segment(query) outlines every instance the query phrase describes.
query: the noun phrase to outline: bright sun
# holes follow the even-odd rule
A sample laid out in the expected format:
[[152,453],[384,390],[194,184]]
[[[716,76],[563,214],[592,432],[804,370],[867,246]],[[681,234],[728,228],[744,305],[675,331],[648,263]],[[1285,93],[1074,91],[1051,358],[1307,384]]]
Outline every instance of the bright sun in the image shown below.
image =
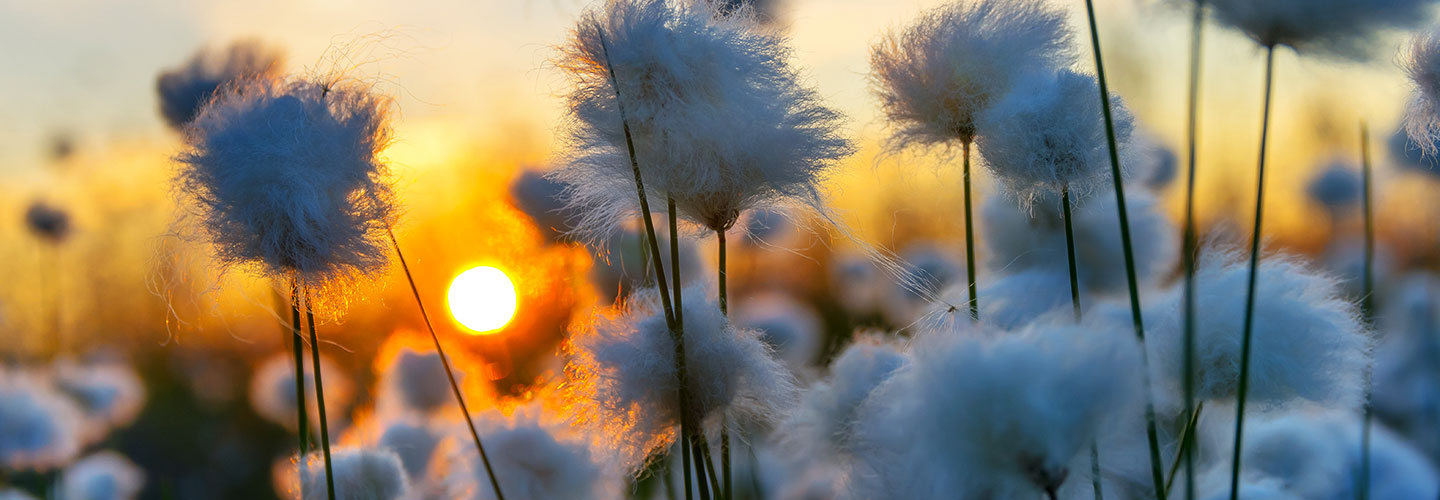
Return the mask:
[[505,326],[513,318],[517,304],[517,295],[513,284],[503,271],[493,267],[481,266],[464,271],[453,279],[448,292],[448,304],[453,317],[462,325],[471,330],[476,334],[486,334],[493,333]]

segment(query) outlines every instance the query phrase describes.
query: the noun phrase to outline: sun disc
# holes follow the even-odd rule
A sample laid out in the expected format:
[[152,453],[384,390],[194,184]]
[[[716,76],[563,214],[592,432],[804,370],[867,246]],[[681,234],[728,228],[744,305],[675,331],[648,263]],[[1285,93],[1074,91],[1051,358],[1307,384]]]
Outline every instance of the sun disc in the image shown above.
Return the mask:
[[494,267],[481,266],[466,270],[453,278],[448,291],[448,302],[451,313],[455,320],[475,334],[491,334],[503,328],[514,316],[517,305],[517,297],[514,285],[504,272]]

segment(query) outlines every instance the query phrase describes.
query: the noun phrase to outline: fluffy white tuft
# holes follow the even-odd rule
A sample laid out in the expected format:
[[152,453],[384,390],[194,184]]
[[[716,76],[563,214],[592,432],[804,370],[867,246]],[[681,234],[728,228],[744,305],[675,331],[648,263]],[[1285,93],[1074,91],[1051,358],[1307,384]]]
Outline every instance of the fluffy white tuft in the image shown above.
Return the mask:
[[1333,213],[1338,213],[1353,207],[1361,198],[1362,181],[1359,169],[1351,163],[1343,160],[1336,159],[1331,161],[1325,168],[1314,175],[1307,187],[1307,193],[1311,199],[1318,203]]
[[[712,231],[730,228],[743,211],[788,202],[821,207],[818,185],[836,161],[850,154],[853,148],[840,134],[841,115],[821,105],[818,94],[801,85],[801,76],[787,62],[791,52],[781,37],[758,27],[752,15],[712,16],[709,7],[670,0],[611,0],[585,13],[556,63],[575,84],[569,99],[571,158],[550,177],[568,185],[564,195],[578,231],[590,240],[602,240],[624,222],[639,214],[634,174],[622,126],[622,108],[653,210],[663,211],[667,197],[674,198],[681,216]],[[610,77],[612,68],[621,94],[619,102]]]
[[1076,55],[1069,49],[1072,37],[1064,11],[1039,0],[959,0],[923,13],[908,29],[889,31],[871,50],[871,83],[895,132],[889,143],[893,149],[911,145],[930,146],[975,139],[979,114],[1011,90],[1015,80],[1029,71],[1070,66]]
[[186,133],[187,148],[175,158],[181,165],[177,185],[198,206],[204,229],[213,242],[220,262],[226,265],[247,265],[277,276],[295,276],[312,285],[377,271],[387,263],[388,243],[383,236],[395,215],[388,168],[380,154],[391,140],[390,101],[361,86],[301,80],[253,79],[214,99],[191,124]]
[[[1256,287],[1248,402],[1256,408],[1274,407],[1301,400],[1335,408],[1358,408],[1363,390],[1362,376],[1367,364],[1371,344],[1369,333],[1359,319],[1357,307],[1342,296],[1337,280],[1309,269],[1292,257],[1272,255],[1262,259]],[[1235,254],[1218,249],[1205,249],[1196,272],[1195,364],[1197,397],[1208,400],[1233,400],[1238,385],[1248,268]],[[1183,352],[1182,292],[1177,286],[1155,301],[1147,322],[1147,345],[1151,351],[1152,366],[1159,371],[1155,381],[1157,394],[1181,395]]]
[[1375,52],[1374,37],[1384,30],[1417,26],[1426,21],[1434,0],[1215,0],[1210,3],[1211,13],[1216,20],[1241,31],[1262,46],[1286,45],[1300,52],[1358,61],[1366,59]]
[[124,456],[112,451],[102,451],[83,458],[67,467],[62,474],[58,490],[58,498],[65,500],[124,500],[136,498],[144,485],[145,475],[141,469]]
[[[293,357],[283,353],[278,353],[268,358],[258,365],[251,379],[250,390],[250,402],[256,413],[270,421],[292,430],[297,426],[296,400]],[[352,382],[328,357],[322,355],[321,362],[324,377],[327,412],[332,425],[350,402],[353,390]],[[310,421],[318,423],[318,408],[314,389],[313,368],[307,355],[304,369],[305,377],[304,384]]]
[[562,242],[566,240],[566,236],[572,229],[569,223],[570,215],[565,211],[562,196],[565,185],[546,177],[544,173],[533,169],[525,169],[515,178],[510,187],[510,194],[517,208],[531,217],[549,242]]
[[909,357],[897,339],[876,334],[859,336],[830,364],[830,376],[813,384],[802,393],[797,407],[776,430],[782,448],[790,458],[803,464],[819,461],[846,461],[852,452],[852,435],[860,407],[876,388],[898,370],[909,363]]
[[[635,467],[672,440],[679,422],[679,394],[673,342],[654,288],[633,293],[622,312],[596,317],[593,327],[572,336],[572,357],[568,367],[570,395],[578,400],[577,423],[592,427],[599,438],[616,440],[607,447],[627,469]],[[777,421],[781,410],[792,405],[797,391],[792,374],[761,339],[759,332],[737,328],[729,323],[702,287],[691,287],[684,292],[684,340],[690,396],[689,409],[707,427],[717,425],[722,414],[733,422],[761,424]]]
[[[1434,172],[1433,159],[1440,151],[1436,144],[1440,141],[1440,31],[1433,30],[1416,36],[1401,57],[1401,63],[1415,87],[1405,117],[1405,130],[1412,145],[1419,149],[1421,160],[1430,160],[1431,164],[1424,165],[1426,170]],[[1406,157],[1409,152],[1407,146]]]
[[[384,448],[337,448],[332,451],[331,470],[334,482],[336,497],[351,500],[399,500],[405,498],[410,491],[410,485],[401,460],[395,452]],[[298,477],[303,485],[303,491],[291,479],[289,497],[304,500],[320,500],[328,498],[325,462],[319,451],[307,454],[301,463]],[[299,494],[300,490],[304,492],[303,497]]]
[[393,451],[400,460],[409,478],[416,484],[428,476],[433,459],[443,438],[441,433],[422,423],[405,421],[396,421],[388,424],[380,435],[377,446]]
[[81,448],[82,421],[81,410],[70,400],[52,389],[44,378],[33,374],[0,368],[0,465],[13,470],[46,470],[66,464],[75,457]]
[[741,328],[758,331],[762,340],[774,350],[776,354],[797,376],[808,373],[819,358],[825,339],[824,323],[815,308],[786,293],[777,291],[763,291],[749,295],[733,303],[732,310],[736,325]]
[[[382,376],[382,392],[378,399],[388,402],[399,402],[403,407],[424,414],[441,409],[454,402],[454,395],[439,354],[433,351],[417,352],[408,348],[401,348],[388,365],[388,369]],[[456,376],[458,382],[462,380],[464,374],[457,371]]]
[[81,363],[70,360],[61,360],[55,364],[55,386],[78,403],[85,417],[94,423],[95,427],[106,429],[125,426],[133,422],[142,409],[146,397],[144,385],[132,368],[119,362],[103,362]]
[[[545,424],[539,416],[539,407],[526,405],[507,418],[493,411],[477,417],[477,425],[502,491],[507,499],[534,500],[571,498],[578,499],[619,499],[620,479],[602,463],[595,460],[586,442],[577,440],[565,427]],[[487,500],[496,498],[487,473],[477,454],[467,448],[464,457],[454,463],[456,470],[449,475],[450,498],[465,498],[477,500]]]
[[53,244],[62,242],[69,236],[71,229],[71,222],[69,212],[39,200],[33,202],[27,207],[24,220],[27,228],[31,233],[45,241]]
[[[978,116],[979,150],[989,171],[1002,183],[1008,193],[1029,209],[1041,195],[1057,194],[1067,185],[1075,204],[1111,184],[1111,164],[1106,130],[1098,97],[1099,90],[1094,77],[1068,70],[1032,72],[1018,79],[1015,88]],[[1113,97],[1111,107],[1116,138],[1120,147],[1125,147],[1134,128],[1134,118],[1118,97]]]
[[[1059,196],[1043,196],[1029,213],[998,197],[988,199],[981,209],[981,221],[986,233],[985,244],[989,250],[988,267],[1001,273],[1019,273],[1032,270],[1061,277],[1052,286],[1058,287],[1068,303],[1069,293],[1069,269],[1064,225]],[[1094,197],[1088,203],[1072,208],[1072,225],[1074,232],[1078,275],[1082,289],[1082,300],[1092,293],[1125,294],[1127,287],[1117,205],[1113,196],[1107,194]],[[1161,211],[1155,198],[1141,191],[1127,192],[1127,205],[1137,277],[1143,286],[1160,280],[1178,260],[1178,231]],[[985,308],[987,299],[980,303]]]
[[1057,489],[1069,474],[1068,465],[1100,432],[1113,417],[1133,411],[1139,395],[1140,353],[1133,337],[1126,330],[1075,326],[1068,324],[1035,325],[1011,334],[976,335],[948,330],[923,331],[912,344],[913,361],[881,385],[863,404],[856,436],[864,466],[856,479],[860,498],[1039,498],[1044,491]]
[[217,92],[222,91],[224,87],[246,79],[276,77],[283,66],[282,54],[278,50],[254,41],[237,41],[220,51],[200,50],[185,63],[179,67],[162,72],[157,79],[156,88],[159,95],[161,115],[171,127],[180,130],[192,121]]

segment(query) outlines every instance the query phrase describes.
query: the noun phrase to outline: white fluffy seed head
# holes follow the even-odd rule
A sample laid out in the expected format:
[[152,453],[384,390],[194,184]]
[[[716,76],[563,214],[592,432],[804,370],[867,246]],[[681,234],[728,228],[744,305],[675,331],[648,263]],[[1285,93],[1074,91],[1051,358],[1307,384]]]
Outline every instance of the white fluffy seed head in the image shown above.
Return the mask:
[[413,483],[419,483],[429,476],[432,461],[444,437],[441,433],[422,422],[399,420],[388,423],[380,436],[376,446],[393,451],[401,461],[407,475]]
[[909,28],[889,31],[871,50],[871,82],[894,132],[890,145],[896,149],[909,145],[928,146],[972,141],[976,136],[978,116],[994,102],[1010,91],[1017,77],[1029,71],[1070,66],[1075,58],[1065,12],[1039,0],[957,0],[922,14]]
[[771,347],[779,358],[798,376],[808,373],[817,360],[824,345],[825,335],[824,322],[815,308],[786,293],[775,291],[765,291],[748,295],[733,303],[732,310],[737,325],[741,328],[758,331],[761,335],[761,340]]
[[1360,200],[1362,185],[1362,181],[1359,169],[1350,163],[1342,160],[1336,159],[1314,175],[1307,187],[1307,193],[1310,198],[1332,212],[1338,212],[1352,207]]
[[1239,30],[1262,46],[1289,46],[1303,54],[1312,54],[1350,60],[1364,60],[1374,53],[1375,38],[1381,31],[1416,26],[1428,19],[1433,0],[1215,0],[1209,3],[1214,19]]
[[857,478],[862,498],[1038,498],[1044,491],[1057,489],[1069,474],[1068,464],[1098,435],[1112,416],[1134,411],[1139,394],[1140,356],[1137,344],[1124,328],[1078,327],[1067,322],[1050,325],[1033,325],[1015,333],[989,332],[979,335],[951,330],[933,330],[920,333],[912,345],[913,361],[881,385],[863,404],[856,434],[864,466]]
[[777,436],[788,456],[799,463],[812,463],[817,460],[846,461],[852,450],[852,434],[861,405],[877,387],[899,369],[909,363],[909,356],[897,338],[877,334],[866,334],[857,338],[831,363],[829,376],[813,384],[801,394],[799,404],[777,429]]
[[70,465],[63,471],[59,485],[58,498],[69,500],[124,500],[136,498],[145,483],[145,472],[121,454],[111,451],[101,451],[81,459]]
[[3,369],[0,373],[0,465],[13,470],[46,470],[66,464],[75,457],[81,448],[82,421],[81,410],[69,399],[52,389],[48,381],[35,374]]
[[[1256,408],[1276,407],[1303,401],[1333,408],[1357,408],[1363,391],[1362,378],[1370,352],[1371,336],[1360,320],[1357,306],[1344,298],[1335,279],[1307,268],[1299,260],[1283,255],[1266,255],[1261,261],[1256,287],[1247,403]],[[1238,387],[1248,271],[1248,265],[1231,252],[1211,248],[1203,250],[1196,274],[1195,371],[1197,397],[1208,400],[1233,400]],[[1148,323],[1147,344],[1151,350],[1154,369],[1160,371],[1155,381],[1156,394],[1180,395],[1183,370],[1183,294],[1177,287],[1154,303],[1155,311]],[[1181,401],[1156,401],[1162,412],[1172,411]]]
[[387,262],[388,245],[383,235],[395,216],[388,168],[381,154],[391,140],[390,101],[359,85],[323,83],[305,79],[283,80],[271,78],[246,81],[212,100],[186,130],[187,148],[175,158],[181,165],[176,181],[179,188],[196,205],[204,231],[212,241],[221,264],[247,266],[277,276],[295,277],[314,285],[379,271]]
[[[1016,207],[1012,201],[997,197],[988,199],[981,209],[981,223],[986,232],[985,244],[989,250],[988,264],[991,269],[1003,273],[1042,272],[1061,276],[1053,286],[1059,287],[1068,301],[1069,271],[1064,223],[1060,197],[1047,195],[1039,198],[1028,212]],[[1090,292],[1105,294],[1126,293],[1127,282],[1117,203],[1112,191],[1107,190],[1082,205],[1071,207],[1078,275],[1082,289],[1082,300]],[[1161,212],[1154,197],[1141,191],[1127,191],[1126,197],[1136,274],[1142,285],[1153,284],[1165,276],[1178,258],[1178,233],[1169,219]],[[1041,304],[1016,304],[1031,310]],[[1011,295],[1023,301],[1023,295]]]
[[[384,448],[337,448],[332,453],[330,468],[334,482],[336,498],[359,500],[399,500],[406,497],[410,490],[410,484],[401,460],[395,452]],[[304,500],[320,500],[328,498],[325,461],[320,452],[313,452],[305,456],[299,467],[299,477],[303,485],[303,498],[299,494],[298,486],[291,481],[289,497]]]
[[801,77],[787,62],[791,52],[780,37],[757,26],[751,15],[713,16],[708,7],[670,0],[611,0],[585,14],[555,64],[571,78],[574,88],[569,97],[569,159],[550,176],[568,186],[564,196],[577,231],[590,240],[600,240],[639,212],[635,178],[623,125],[627,124],[653,211],[663,211],[667,197],[674,199],[681,216],[709,230],[729,229],[744,210],[788,202],[820,207],[818,185],[836,161],[852,153],[851,143],[839,135],[840,115],[822,105],[817,93],[801,85]]
[[[252,376],[250,386],[250,402],[256,413],[270,421],[292,430],[298,425],[296,408],[297,404],[293,357],[283,353],[277,353],[260,363]],[[352,382],[328,357],[322,355],[321,362],[327,409],[332,419],[349,404],[353,390]],[[304,365],[304,385],[310,422],[318,422],[318,408],[314,388],[313,367],[307,355]]]
[[[1042,195],[1059,193],[1067,185],[1073,201],[1078,202],[1112,184],[1109,144],[1096,81],[1093,76],[1063,69],[1058,71],[1046,70],[1028,73],[1018,79],[1013,90],[980,114],[977,123],[979,134],[978,146],[985,165],[1020,204],[1028,208]],[[1112,97],[1111,108],[1117,147],[1125,147],[1134,128],[1134,118],[1118,97]]]
[[[1406,158],[1410,156],[1408,146],[1412,145],[1418,148],[1421,162],[1427,160],[1433,163],[1435,155],[1440,154],[1440,147],[1436,146],[1440,139],[1440,31],[1433,30],[1415,36],[1401,56],[1401,66],[1406,71],[1414,86],[1410,102],[1406,110],[1405,129],[1410,141],[1404,151]],[[1435,172],[1432,164],[1427,164],[1424,170]]]
[[84,416],[98,432],[90,439],[99,439],[105,430],[129,425],[137,417],[143,406],[146,395],[143,383],[133,369],[126,365],[116,362],[100,362],[82,363],[71,360],[61,360],[54,366],[55,386],[79,404]]
[[[679,420],[678,384],[674,345],[655,290],[646,288],[633,294],[621,313],[597,317],[593,326],[572,336],[572,358],[567,368],[570,396],[577,401],[576,423],[593,429],[597,436],[616,441],[606,447],[626,469],[631,470],[673,439]],[[737,328],[729,323],[702,287],[692,287],[684,292],[684,342],[690,400],[689,409],[698,421],[712,428],[723,414],[733,423],[763,425],[776,421],[782,410],[791,406],[797,393],[793,376],[756,331]]]
[[256,78],[274,78],[282,70],[283,56],[280,51],[252,40],[236,41],[222,50],[200,50],[181,66],[162,72],[157,79],[156,88],[159,95],[161,115],[172,128],[181,130],[198,115],[203,106],[209,102],[216,93],[237,81]]
[[562,195],[565,185],[548,178],[541,171],[526,169],[517,176],[510,186],[510,194],[517,208],[529,215],[549,242],[562,242],[566,240],[566,235],[572,229],[568,222],[570,217],[564,209]]
[[[493,411],[477,416],[477,426],[502,492],[507,499],[558,499],[565,498],[607,500],[618,500],[621,480],[606,464],[595,460],[586,442],[578,440],[567,427],[543,423],[538,408],[532,405],[519,408],[513,415],[507,417]],[[448,478],[450,498],[489,500],[496,497],[483,464],[472,450],[466,450],[465,457],[454,462],[455,470]]]
[[[399,402],[405,408],[423,414],[431,413],[445,407],[454,401],[453,392],[439,354],[433,351],[417,352],[408,348],[401,348],[388,365],[388,369],[382,376],[382,394],[378,397],[389,402]],[[457,382],[463,380],[463,373],[456,371]]]

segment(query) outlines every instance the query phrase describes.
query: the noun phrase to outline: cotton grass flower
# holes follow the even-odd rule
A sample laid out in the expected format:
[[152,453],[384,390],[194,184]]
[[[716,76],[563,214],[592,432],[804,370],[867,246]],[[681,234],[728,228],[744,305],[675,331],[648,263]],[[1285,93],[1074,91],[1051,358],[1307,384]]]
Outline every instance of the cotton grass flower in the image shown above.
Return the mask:
[[[453,403],[454,397],[439,354],[433,351],[417,352],[408,348],[401,348],[388,364],[389,368],[381,376],[382,394],[379,398],[389,402],[398,402],[404,408],[424,414],[433,412]],[[457,381],[464,375],[457,372]]]
[[0,370],[0,466],[13,470],[46,470],[66,464],[74,458],[81,448],[82,422],[81,411],[73,401],[54,390],[44,378],[37,375],[11,370]]
[[36,200],[27,207],[24,219],[27,229],[34,235],[47,243],[58,244],[66,240],[71,231],[71,222],[69,213],[62,209],[51,205],[45,202]]
[[[658,293],[651,288],[633,293],[622,311],[598,316],[591,327],[572,336],[572,356],[566,370],[569,375],[568,391],[576,404],[575,421],[591,428],[599,439],[616,441],[604,446],[625,470],[633,470],[651,454],[667,446],[675,436],[674,428],[680,423],[677,370],[674,358],[674,344],[660,308]],[[689,408],[697,422],[714,429],[722,415],[731,422],[758,425],[774,422],[793,402],[797,391],[792,375],[756,331],[737,328],[729,323],[701,286],[685,289],[683,316],[685,320],[684,344],[690,397]]]
[[572,228],[569,222],[570,217],[564,209],[562,195],[565,185],[547,178],[543,172],[531,169],[525,169],[515,178],[510,187],[510,194],[516,206],[533,220],[549,242],[563,242]]
[[1314,175],[1308,185],[1306,191],[1310,198],[1324,207],[1332,214],[1339,214],[1354,207],[1359,202],[1361,191],[1361,182],[1359,169],[1351,164],[1344,161],[1337,160],[1331,162],[1319,172]]
[[[367,448],[337,448],[332,455],[331,468],[335,484],[335,497],[350,500],[403,500],[411,489],[400,457],[390,449]],[[300,464],[299,478],[303,485],[303,497],[294,489],[290,490],[291,497],[303,500],[318,500],[327,498],[326,477],[327,466],[318,453],[310,453]]]
[[[533,500],[572,498],[576,499],[619,500],[622,480],[603,463],[594,460],[588,444],[562,425],[543,423],[538,406],[521,406],[509,418],[492,411],[477,418],[477,425],[490,453],[496,476],[506,499]],[[449,476],[449,498],[462,498],[478,500],[490,500],[495,498],[485,470],[475,459],[462,459],[454,463],[454,469]]]
[[1208,3],[1213,17],[1221,23],[1236,28],[1263,47],[1288,46],[1300,52],[1358,61],[1366,59],[1373,53],[1375,36],[1384,30],[1412,27],[1428,19],[1433,0],[1215,0]]
[[[86,420],[93,423],[86,427],[94,427],[103,432],[113,428],[127,426],[138,416],[143,406],[146,395],[143,383],[133,369],[119,362],[102,362],[80,363],[70,360],[62,360],[55,365],[55,386],[78,403]],[[100,434],[92,437],[98,439]]]
[[431,465],[443,440],[441,433],[423,424],[404,421],[395,421],[386,425],[378,441],[377,446],[394,452],[401,461],[408,477],[416,484],[428,476]]
[[[613,0],[586,12],[556,63],[570,78],[575,87],[569,97],[571,158],[550,177],[568,185],[565,195],[567,207],[576,213],[574,226],[592,240],[601,240],[638,211],[635,181],[622,124],[628,124],[645,187],[660,199],[674,199],[680,216],[714,232],[728,230],[745,210],[791,202],[822,209],[818,185],[834,163],[852,152],[851,144],[839,135],[840,115],[822,105],[816,93],[800,84],[800,76],[787,62],[791,52],[780,37],[756,27],[750,16],[712,17],[707,7],[662,0]],[[622,100],[617,102],[612,71]]]
[[161,115],[172,128],[181,130],[198,115],[201,109],[216,93],[241,80],[271,78],[277,76],[283,65],[283,56],[278,50],[254,41],[237,41],[222,50],[214,51],[203,50],[196,53],[185,63],[179,67],[162,72],[157,79],[156,88],[159,95]]
[[[293,358],[280,352],[268,358],[258,365],[251,379],[249,394],[252,407],[260,416],[294,431],[297,425],[296,395]],[[325,396],[327,408],[338,414],[350,401],[353,390],[352,383],[327,356],[321,356],[322,373],[325,378]],[[307,356],[305,371],[306,398],[312,423],[318,415],[318,407],[314,390],[313,369]]]
[[373,273],[387,263],[388,243],[383,236],[395,216],[387,166],[380,155],[391,139],[389,100],[355,84],[334,84],[302,79],[271,79],[249,80],[210,102],[186,131],[187,148],[175,158],[181,165],[176,184],[199,207],[202,226],[212,241],[221,265],[246,265],[276,276],[294,277],[307,284],[320,285],[338,279]]
[[1440,153],[1437,143],[1440,139],[1440,30],[1433,30],[1418,35],[1412,39],[1408,48],[1401,56],[1401,66],[1407,73],[1415,87],[1405,117],[1405,130],[1412,144],[1418,148],[1423,159],[1433,157]]
[[[1403,125],[1391,137],[1387,144],[1391,161],[1401,170],[1414,172],[1434,177],[1440,175],[1440,158],[1435,155],[1440,153],[1440,136],[1433,139],[1423,136],[1424,142],[1418,142],[1410,138],[1406,129]],[[1428,144],[1422,148],[1421,144]],[[1430,153],[1426,153],[1427,147]]]
[[1036,325],[1014,333],[969,334],[947,329],[921,332],[912,345],[913,361],[881,385],[864,403],[856,433],[865,466],[855,493],[862,498],[1038,498],[1047,492],[1053,495],[1070,474],[1069,466],[1115,415],[1138,410],[1140,354],[1134,339],[1123,329],[1079,327],[1067,322],[1051,325]]
[[[1360,320],[1357,306],[1343,297],[1336,279],[1309,269],[1293,258],[1280,255],[1268,257],[1260,266],[1256,294],[1248,399],[1265,409],[1306,401],[1331,408],[1358,408],[1363,392],[1362,374],[1366,368],[1371,343],[1368,331]],[[1200,400],[1234,400],[1238,387],[1242,345],[1241,332],[1248,267],[1229,252],[1211,248],[1203,252],[1197,268],[1195,299],[1195,391]],[[1157,394],[1180,394],[1183,348],[1183,320],[1180,313],[1182,294],[1176,289],[1153,303],[1157,312],[1147,326],[1147,342],[1160,375],[1156,379]]]
[[1076,57],[1069,48],[1072,42],[1065,12],[1038,0],[959,0],[926,12],[905,30],[887,32],[871,53],[872,86],[893,129],[892,147],[943,145],[959,140],[968,143],[976,138],[979,115],[1012,89],[1021,75],[1037,70],[1070,66]]
[[876,334],[858,336],[829,366],[829,376],[813,384],[802,393],[797,407],[777,428],[777,436],[786,454],[799,463],[812,463],[818,461],[846,461],[851,454],[853,445],[852,436],[861,406],[873,391],[898,370],[908,364],[910,357],[897,339]]
[[746,296],[740,300],[736,308],[735,323],[741,328],[760,332],[762,341],[771,347],[779,358],[797,375],[807,374],[818,359],[825,342],[824,323],[818,312],[811,306],[786,293],[775,291],[765,291]]
[[83,458],[67,467],[62,474],[58,489],[58,498],[64,500],[125,500],[137,498],[145,482],[145,472],[121,454],[111,451],[102,451]]
[[[988,169],[1023,206],[1029,208],[1038,197],[1068,188],[1074,197],[1082,198],[1111,184],[1110,173],[1111,169],[1106,128],[1099,102],[1094,97],[1099,93],[1095,77],[1068,70],[1053,72],[1034,72],[1019,78],[1011,91],[980,114],[977,120],[979,151]],[[1124,147],[1134,129],[1134,119],[1118,97],[1111,100],[1116,140]]]

